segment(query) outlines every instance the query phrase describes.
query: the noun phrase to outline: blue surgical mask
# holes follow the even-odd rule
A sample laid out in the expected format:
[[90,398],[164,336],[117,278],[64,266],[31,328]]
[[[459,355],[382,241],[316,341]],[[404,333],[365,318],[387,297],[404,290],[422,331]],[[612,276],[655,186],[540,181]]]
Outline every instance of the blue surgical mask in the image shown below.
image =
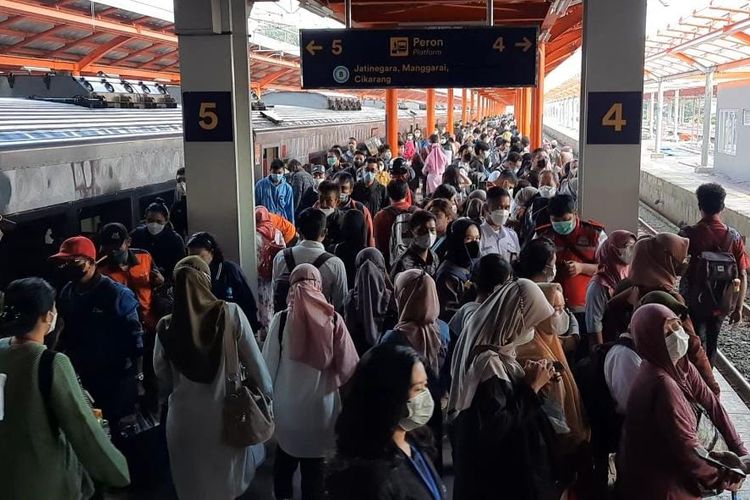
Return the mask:
[[553,230],[557,233],[561,235],[568,235],[572,233],[575,229],[576,223],[575,219],[565,221],[555,221],[551,222]]
[[278,173],[271,173],[269,177],[273,183],[278,183],[282,180],[283,176],[282,174]]
[[368,184],[372,183],[374,181],[375,177],[375,173],[369,171],[364,173],[363,178],[364,182]]

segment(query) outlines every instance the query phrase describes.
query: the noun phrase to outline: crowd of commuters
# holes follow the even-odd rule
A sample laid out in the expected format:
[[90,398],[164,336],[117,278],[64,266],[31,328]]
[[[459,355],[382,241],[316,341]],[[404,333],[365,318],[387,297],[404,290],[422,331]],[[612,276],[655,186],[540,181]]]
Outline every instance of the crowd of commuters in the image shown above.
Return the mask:
[[[741,321],[748,263],[742,236],[720,220],[726,192],[717,184],[701,185],[696,194],[702,220],[676,234],[641,236],[582,218],[577,212],[578,165],[570,149],[546,142],[532,150],[510,115],[423,132],[418,127],[402,135],[396,150],[385,144],[373,150],[354,137],[325,151],[325,165],[275,159],[255,187],[256,269],[247,273],[225,256],[211,232],[187,232],[185,170],[178,171],[175,203],[170,211],[160,198],[147,207],[142,224],[131,231],[120,223],[105,224],[94,238],[71,236],[50,259],[61,275],[59,292],[41,278],[17,279],[5,289],[0,326],[0,497],[25,500],[93,498],[107,489],[146,484],[162,471],[179,500],[247,498],[259,465],[272,459],[273,487],[264,498],[292,499],[299,469],[302,499],[447,500],[444,477],[452,473],[454,499],[690,499],[741,485],[750,457],[723,407],[712,367],[722,323]],[[168,451],[168,468],[157,469],[158,446]],[[711,461],[699,457],[698,448],[711,454]]]

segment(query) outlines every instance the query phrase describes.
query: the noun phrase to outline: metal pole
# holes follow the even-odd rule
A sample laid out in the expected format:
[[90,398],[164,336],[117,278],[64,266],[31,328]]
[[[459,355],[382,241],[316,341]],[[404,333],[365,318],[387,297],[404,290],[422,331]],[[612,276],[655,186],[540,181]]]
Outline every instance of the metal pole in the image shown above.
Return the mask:
[[663,87],[663,80],[658,80],[656,112],[656,129],[654,145],[654,154],[661,154],[663,127],[663,111],[664,107],[663,102],[664,98]]
[[701,166],[706,167],[708,166],[710,145],[711,125],[712,112],[713,84],[714,70],[713,68],[706,71],[705,93],[705,97],[703,121],[703,140],[701,152]]
[[487,22],[487,26],[491,26],[490,27],[494,26],[494,0],[487,0],[487,16],[486,14]]
[[674,92],[674,108],[673,112],[674,116],[674,141],[679,143],[679,128],[680,116],[679,118],[680,112],[680,92],[678,88]]
[[649,105],[649,133],[653,138],[654,131],[655,99],[655,93],[651,92],[650,96]]
[[352,0],[345,0],[344,5],[345,3],[345,27],[348,29],[352,28]]

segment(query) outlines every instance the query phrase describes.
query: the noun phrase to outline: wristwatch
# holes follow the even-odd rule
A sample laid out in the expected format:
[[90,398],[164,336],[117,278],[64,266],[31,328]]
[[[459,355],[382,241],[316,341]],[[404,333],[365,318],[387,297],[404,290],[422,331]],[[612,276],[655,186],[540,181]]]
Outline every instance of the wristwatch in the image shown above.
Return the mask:
[[144,375],[142,372],[135,375],[136,380],[141,381],[145,380],[144,379]]

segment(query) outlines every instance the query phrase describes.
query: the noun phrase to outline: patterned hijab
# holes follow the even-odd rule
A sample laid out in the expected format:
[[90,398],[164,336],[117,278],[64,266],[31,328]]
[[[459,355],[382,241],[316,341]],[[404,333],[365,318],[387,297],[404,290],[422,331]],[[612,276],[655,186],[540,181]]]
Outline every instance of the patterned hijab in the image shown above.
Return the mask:
[[451,370],[452,378],[448,409],[448,418],[453,419],[462,411],[470,407],[478,386],[483,381],[496,377],[509,382],[524,376],[524,370],[516,359],[516,348],[520,345],[519,340],[526,333],[554,314],[554,310],[537,284],[527,279],[519,279],[499,287],[482,303],[468,320],[454,350]]
[[610,296],[615,296],[614,292],[620,282],[627,277],[631,266],[621,260],[618,251],[622,250],[631,242],[635,243],[636,237],[633,233],[623,230],[616,230],[610,234],[597,251],[596,256],[598,264],[598,270],[591,279],[597,282],[609,290]]
[[399,314],[399,320],[394,329],[403,334],[415,350],[426,359],[429,368],[437,372],[439,368],[439,354],[442,345],[437,321],[439,316],[440,308],[436,286],[434,280],[422,270],[412,269],[398,274],[395,283],[395,291]]

